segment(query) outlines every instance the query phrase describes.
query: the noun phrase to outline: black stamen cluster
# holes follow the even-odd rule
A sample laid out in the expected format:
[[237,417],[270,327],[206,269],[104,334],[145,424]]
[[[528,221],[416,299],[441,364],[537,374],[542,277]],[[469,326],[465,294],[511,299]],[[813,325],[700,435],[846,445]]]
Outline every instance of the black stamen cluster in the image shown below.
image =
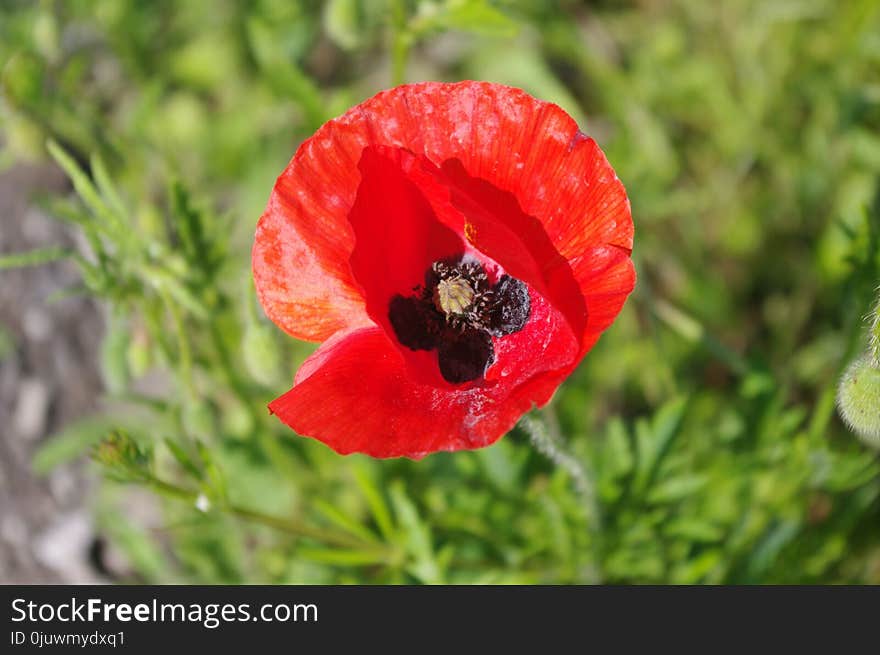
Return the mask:
[[[530,314],[530,300],[527,286],[519,280],[508,275],[502,276],[494,286],[490,284],[486,272],[478,261],[458,257],[436,262],[426,271],[424,285],[415,288],[413,297],[394,295],[389,306],[389,319],[399,342],[412,350],[437,350],[440,372],[444,379],[453,384],[471,381],[482,377],[495,358],[492,336],[502,337],[520,330],[524,327]],[[459,312],[444,312],[435,301],[435,291],[441,282],[451,280],[467,284],[474,293],[470,304]]]

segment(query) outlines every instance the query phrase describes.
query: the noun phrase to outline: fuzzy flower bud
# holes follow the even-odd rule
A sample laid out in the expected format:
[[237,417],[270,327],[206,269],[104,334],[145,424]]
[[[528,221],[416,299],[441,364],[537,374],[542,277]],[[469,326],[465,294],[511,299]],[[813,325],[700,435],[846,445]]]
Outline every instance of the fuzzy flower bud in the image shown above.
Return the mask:
[[846,424],[861,440],[871,447],[880,448],[880,368],[875,366],[870,356],[864,356],[852,362],[843,375],[838,389],[837,402],[839,413]]

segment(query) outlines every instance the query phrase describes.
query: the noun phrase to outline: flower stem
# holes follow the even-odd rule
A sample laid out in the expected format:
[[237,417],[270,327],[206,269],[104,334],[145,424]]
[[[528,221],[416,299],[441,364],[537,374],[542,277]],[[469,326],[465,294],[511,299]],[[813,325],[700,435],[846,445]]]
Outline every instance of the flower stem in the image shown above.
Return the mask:
[[[379,542],[374,543],[366,542],[359,538],[344,533],[306,525],[294,519],[275,516],[233,504],[223,504],[220,508],[233,516],[254,523],[260,524],[294,536],[311,538],[326,544],[348,548],[386,550]],[[152,475],[145,482],[158,492],[166,496],[192,503],[200,496],[199,492],[168,482]]]
[[534,414],[523,416],[520,422],[521,427],[528,433],[532,443],[538,451],[567,472],[572,479],[573,485],[583,501],[585,510],[596,522],[600,522],[600,511],[596,498],[592,477],[583,463],[566,450],[561,437],[558,433],[558,426],[551,415],[547,416],[547,420],[542,420]]
[[407,23],[405,3],[401,0],[390,0],[392,35],[392,85],[396,86],[405,82],[406,70],[411,42],[411,37],[407,30]]
[[567,450],[559,430],[558,420],[551,405],[543,410],[543,416],[538,416],[536,412],[525,416],[520,420],[520,426],[527,432],[534,447],[556,465],[564,469],[570,475],[574,487],[580,497],[585,518],[593,529],[590,534],[593,553],[593,563],[585,572],[586,581],[594,584],[601,583],[602,577],[599,568],[601,560],[602,512],[595,490],[593,477],[587,466]]

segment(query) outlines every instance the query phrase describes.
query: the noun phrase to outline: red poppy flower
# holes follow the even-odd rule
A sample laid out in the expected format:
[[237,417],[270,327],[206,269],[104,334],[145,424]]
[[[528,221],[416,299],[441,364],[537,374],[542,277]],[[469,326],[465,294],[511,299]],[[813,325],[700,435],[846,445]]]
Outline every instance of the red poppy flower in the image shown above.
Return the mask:
[[325,343],[297,371],[292,389],[269,404],[270,410],[298,433],[317,438],[341,453],[361,452],[378,457],[419,457],[434,451],[476,448],[492,444],[534,405],[543,406],[617,315],[636,281],[631,259],[633,225],[624,188],[595,142],[558,106],[534,99],[521,90],[483,82],[412,84],[382,92],[326,124],[304,142],[277,181],[256,232],[252,265],[258,296],[268,316],[292,337]]

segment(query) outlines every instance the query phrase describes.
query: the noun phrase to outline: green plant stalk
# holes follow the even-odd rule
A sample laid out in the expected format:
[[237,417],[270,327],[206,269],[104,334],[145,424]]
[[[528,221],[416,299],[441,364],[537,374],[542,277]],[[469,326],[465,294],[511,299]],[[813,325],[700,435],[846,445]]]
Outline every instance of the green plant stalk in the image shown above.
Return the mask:
[[653,310],[655,315],[672,330],[688,341],[698,343],[738,375],[745,375],[750,369],[748,362],[740,355],[712,337],[699,322],[667,301],[659,298],[655,300]]
[[[268,527],[296,537],[310,538],[323,543],[346,548],[355,548],[372,552],[380,552],[391,558],[391,553],[382,544],[367,542],[344,533],[310,526],[294,519],[275,516],[229,503],[218,506],[221,510],[237,518]],[[199,492],[168,482],[150,474],[143,482],[162,495],[191,503],[195,503],[199,496]]]
[[192,356],[189,341],[185,331],[180,311],[175,303],[163,289],[160,294],[165,305],[172,318],[173,323],[178,345],[179,367],[180,375],[186,391],[192,397],[196,396],[192,373]]
[[260,418],[252,404],[245,385],[235,367],[228,349],[224,343],[223,338],[215,322],[210,322],[209,329],[211,343],[219,361],[220,369],[233,393],[246,407],[255,425],[259,424]]
[[392,58],[392,85],[396,86],[404,83],[406,78],[406,71],[412,39],[407,29],[406,8],[403,0],[390,0],[392,36],[391,52]]
[[0,270],[42,265],[48,263],[73,257],[76,254],[66,248],[51,247],[42,249],[14,253],[0,256]]
[[603,580],[599,567],[601,560],[601,547],[600,540],[602,529],[602,514],[592,474],[583,463],[567,450],[559,433],[558,426],[552,406],[548,405],[540,416],[536,411],[521,418],[519,424],[528,435],[536,450],[568,473],[577,492],[581,499],[585,517],[592,528],[591,540],[593,544],[593,565],[590,569],[588,583],[597,584]]

